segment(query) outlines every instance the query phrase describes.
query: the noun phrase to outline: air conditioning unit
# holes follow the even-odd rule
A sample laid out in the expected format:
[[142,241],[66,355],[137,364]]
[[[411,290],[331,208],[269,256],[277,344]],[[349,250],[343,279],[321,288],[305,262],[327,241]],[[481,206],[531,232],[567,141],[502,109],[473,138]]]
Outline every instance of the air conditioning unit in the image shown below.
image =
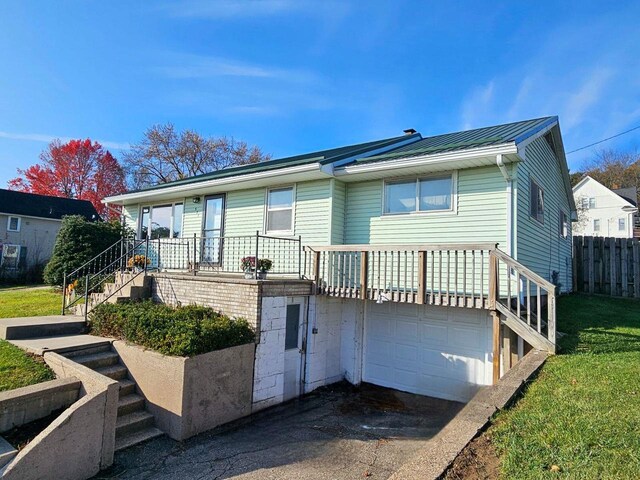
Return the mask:
[[4,268],[12,268],[14,269],[18,267],[18,265],[20,254],[20,246],[18,245],[4,244],[2,250],[2,262],[1,266]]

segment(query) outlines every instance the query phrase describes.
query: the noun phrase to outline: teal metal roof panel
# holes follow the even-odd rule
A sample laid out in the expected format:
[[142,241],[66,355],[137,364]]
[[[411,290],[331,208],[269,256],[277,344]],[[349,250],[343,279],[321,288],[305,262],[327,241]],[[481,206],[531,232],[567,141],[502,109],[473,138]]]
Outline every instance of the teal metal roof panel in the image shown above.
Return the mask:
[[391,146],[396,143],[403,142],[411,138],[420,139],[420,133],[405,135],[374,141],[345,146],[288,157],[232,167],[167,183],[127,192],[132,193],[154,190],[181,185],[185,185],[210,180],[271,170],[314,163],[329,164],[347,158],[365,154],[380,148]]
[[513,143],[517,144],[551,124],[557,121],[557,117],[553,116],[482,128],[427,137],[415,142],[389,151],[381,155],[358,158],[355,162],[359,164],[366,163],[442,153]]

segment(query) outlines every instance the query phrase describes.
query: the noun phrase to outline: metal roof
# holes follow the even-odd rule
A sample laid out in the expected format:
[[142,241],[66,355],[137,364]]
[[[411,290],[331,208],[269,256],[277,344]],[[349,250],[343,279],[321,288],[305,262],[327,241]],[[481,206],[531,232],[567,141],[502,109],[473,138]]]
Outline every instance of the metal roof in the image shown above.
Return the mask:
[[360,155],[386,147],[415,138],[418,141],[421,137],[419,133],[406,135],[334,148],[288,157],[232,167],[175,181],[131,191],[126,193],[134,193],[181,185],[186,185],[203,181],[283,168],[313,163],[328,164]]
[[427,137],[415,142],[389,151],[381,155],[364,157],[354,160],[357,164],[435,154],[514,143],[518,143],[528,138],[559,119],[555,116],[551,116],[499,125]]

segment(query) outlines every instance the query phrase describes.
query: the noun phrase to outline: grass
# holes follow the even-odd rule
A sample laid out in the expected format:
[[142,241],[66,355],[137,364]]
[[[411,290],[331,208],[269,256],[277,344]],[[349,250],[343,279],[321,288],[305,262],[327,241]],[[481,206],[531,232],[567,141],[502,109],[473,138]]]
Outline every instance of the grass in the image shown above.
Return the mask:
[[[565,478],[578,479],[611,479],[638,478],[640,474],[640,302],[632,300],[575,295],[560,298],[558,302],[558,330],[568,334],[560,340],[561,353],[547,361],[537,378],[514,406],[498,415],[488,434],[501,457],[502,477],[510,479]],[[559,472],[551,470],[552,466],[559,466]]]
[[29,288],[13,287],[0,289],[0,318],[6,318],[32,316],[52,315],[60,313],[62,299],[60,293],[56,293],[50,288]]
[[39,359],[32,356],[15,346],[4,340],[0,340],[0,391],[9,390],[38,383],[49,380],[54,378],[53,372]]
[[[45,381],[54,378],[53,373],[41,360],[28,354],[4,340],[0,340],[0,391],[13,389]],[[0,289],[0,318],[48,315],[59,313],[61,299],[60,294],[54,292],[48,288],[18,288],[14,287]]]

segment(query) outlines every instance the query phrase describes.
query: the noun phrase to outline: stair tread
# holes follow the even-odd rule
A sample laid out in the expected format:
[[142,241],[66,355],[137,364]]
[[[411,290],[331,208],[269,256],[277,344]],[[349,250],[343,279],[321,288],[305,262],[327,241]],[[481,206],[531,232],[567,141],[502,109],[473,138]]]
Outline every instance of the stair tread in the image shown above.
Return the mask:
[[135,432],[122,435],[116,438],[115,448],[116,452],[127,448],[163,435],[163,432],[156,427],[151,427]]
[[135,393],[132,393],[119,398],[118,403],[118,407],[119,407],[132,404],[140,401],[144,401],[144,397]]
[[92,353],[94,354],[81,355],[74,357],[74,361],[81,364],[88,363],[96,360],[107,359],[118,359],[119,357],[117,353],[110,351],[104,351],[106,352]]
[[121,364],[118,363],[118,364],[101,367],[95,369],[95,371],[103,375],[107,375],[109,373],[113,373],[120,372],[124,370],[127,370],[125,366]]
[[121,427],[143,421],[149,418],[153,418],[153,415],[144,410],[140,410],[123,415],[118,417],[116,421],[116,427],[117,429]]

